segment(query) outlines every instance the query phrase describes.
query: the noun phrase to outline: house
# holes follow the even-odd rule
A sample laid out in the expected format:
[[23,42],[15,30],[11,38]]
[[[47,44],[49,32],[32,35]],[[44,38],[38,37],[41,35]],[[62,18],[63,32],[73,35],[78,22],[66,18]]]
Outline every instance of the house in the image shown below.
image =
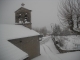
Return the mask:
[[[11,24],[0,24],[0,60],[28,60],[36,57],[40,55],[40,45],[39,40],[40,34],[31,29],[32,28],[31,25],[32,24],[31,21],[31,10],[29,10],[23,7],[19,8],[16,12],[15,10],[15,24],[9,25]],[[24,5],[23,3],[22,6]]]

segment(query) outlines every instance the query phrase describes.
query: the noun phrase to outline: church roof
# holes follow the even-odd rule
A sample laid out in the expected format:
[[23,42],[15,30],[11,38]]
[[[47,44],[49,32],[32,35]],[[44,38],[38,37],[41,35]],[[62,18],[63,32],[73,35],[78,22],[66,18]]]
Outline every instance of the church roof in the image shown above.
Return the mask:
[[14,25],[4,24],[0,24],[0,33],[4,35],[2,36],[7,40],[19,38],[29,37],[34,36],[36,36],[40,34],[35,31],[21,25]]
[[28,9],[23,7],[20,7],[19,9],[14,12],[16,12],[24,10],[28,11],[32,11]]
[[18,48],[8,41],[8,40],[13,39],[19,38],[28,37],[38,35],[40,34],[38,33],[23,26],[19,25],[12,25],[4,24],[0,24],[0,60],[22,60],[28,57],[28,54],[24,52]]

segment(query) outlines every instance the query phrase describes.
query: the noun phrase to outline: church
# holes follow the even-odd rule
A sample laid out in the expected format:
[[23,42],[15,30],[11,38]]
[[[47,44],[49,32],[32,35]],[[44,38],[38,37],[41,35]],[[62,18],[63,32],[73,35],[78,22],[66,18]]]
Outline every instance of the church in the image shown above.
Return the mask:
[[9,25],[11,24],[0,24],[0,50],[1,48],[0,53],[0,60],[29,60],[36,57],[40,55],[40,43],[39,42],[40,34],[33,30],[32,30],[31,15],[31,10],[24,8],[24,4],[22,3],[21,5],[23,6],[21,7],[17,10],[15,12],[15,24],[13,25],[14,24]]
[[24,6],[23,2],[21,5],[22,5],[22,7],[21,7],[16,11],[15,12],[15,24],[23,25],[24,26],[31,29],[32,28],[31,25],[32,25],[31,20],[31,10],[27,9],[23,7]]

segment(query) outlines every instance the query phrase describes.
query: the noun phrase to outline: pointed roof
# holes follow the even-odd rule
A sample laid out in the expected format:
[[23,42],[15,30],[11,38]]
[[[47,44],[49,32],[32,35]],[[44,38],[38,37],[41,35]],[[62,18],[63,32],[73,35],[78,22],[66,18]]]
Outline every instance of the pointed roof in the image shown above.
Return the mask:
[[19,9],[14,12],[16,12],[24,10],[32,12],[31,11],[33,10],[26,9],[28,8],[20,7]]

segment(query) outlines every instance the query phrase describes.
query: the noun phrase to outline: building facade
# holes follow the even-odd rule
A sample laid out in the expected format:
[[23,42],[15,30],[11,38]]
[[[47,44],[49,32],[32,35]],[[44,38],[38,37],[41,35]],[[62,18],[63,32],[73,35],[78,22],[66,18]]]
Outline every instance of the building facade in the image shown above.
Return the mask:
[[31,36],[33,37],[29,37],[21,38],[17,39],[9,40],[11,43],[15,45],[28,54],[30,59],[34,58],[40,55],[40,49],[39,36]]
[[31,10],[27,9],[22,6],[23,7],[21,7],[17,10],[15,12],[15,23],[21,25],[25,26],[26,27],[31,29],[32,28],[31,23],[32,25],[31,20]]

